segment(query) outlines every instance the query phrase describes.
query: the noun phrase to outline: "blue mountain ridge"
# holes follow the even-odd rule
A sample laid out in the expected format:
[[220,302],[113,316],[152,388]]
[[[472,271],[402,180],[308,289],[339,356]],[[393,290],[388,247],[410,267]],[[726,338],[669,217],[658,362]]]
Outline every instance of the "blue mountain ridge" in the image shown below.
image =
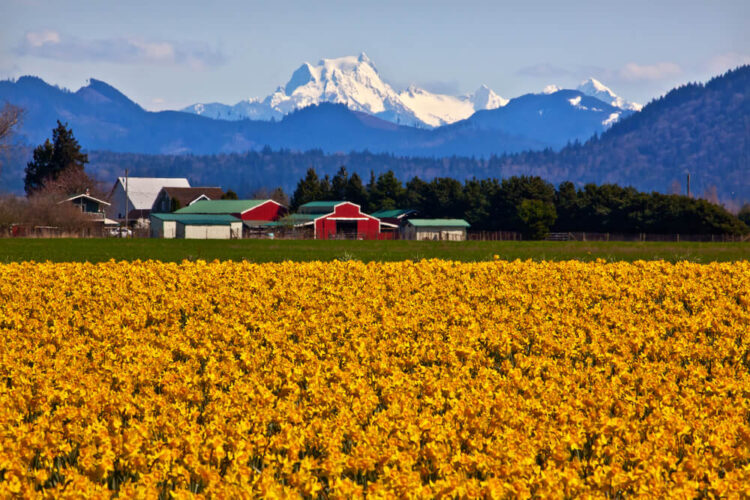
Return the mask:
[[69,124],[84,149],[157,154],[211,154],[258,150],[266,146],[296,150],[320,149],[326,152],[367,151],[419,156],[483,156],[549,148],[559,149],[571,142],[584,140],[607,129],[604,123],[612,114],[619,113],[620,118],[632,114],[574,90],[565,90],[550,94],[529,94],[513,99],[505,107],[479,112],[460,122],[430,130],[398,125],[361,112],[351,111],[343,105],[324,103],[299,110],[276,122],[244,120],[240,121],[217,120],[177,111],[148,112],[108,83],[93,79],[87,85],[74,92],[50,85],[37,77],[26,76],[14,81],[0,81],[0,99],[24,108],[25,114],[19,137],[28,144],[38,144],[48,138],[58,119]]

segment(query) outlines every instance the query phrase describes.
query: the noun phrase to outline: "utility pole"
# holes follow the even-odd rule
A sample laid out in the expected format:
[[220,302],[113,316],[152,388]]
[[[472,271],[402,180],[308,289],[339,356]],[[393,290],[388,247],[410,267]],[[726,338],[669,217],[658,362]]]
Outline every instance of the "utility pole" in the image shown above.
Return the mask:
[[691,173],[687,172],[687,197],[689,197],[691,196],[690,191],[690,174]]
[[126,231],[125,233],[127,236],[127,232],[129,228],[128,225],[128,169],[126,169],[125,172],[125,227]]

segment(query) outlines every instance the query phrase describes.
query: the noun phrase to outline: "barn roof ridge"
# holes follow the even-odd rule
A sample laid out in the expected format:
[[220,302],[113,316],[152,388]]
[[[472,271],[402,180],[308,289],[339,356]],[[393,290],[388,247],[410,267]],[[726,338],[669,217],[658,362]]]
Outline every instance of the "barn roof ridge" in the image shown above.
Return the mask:
[[273,200],[267,199],[246,199],[242,200],[200,200],[188,206],[175,211],[175,213],[184,214],[215,214],[242,213]]
[[451,226],[470,227],[469,223],[463,219],[450,219],[447,218],[443,219],[410,219],[406,222],[416,227],[430,227]]

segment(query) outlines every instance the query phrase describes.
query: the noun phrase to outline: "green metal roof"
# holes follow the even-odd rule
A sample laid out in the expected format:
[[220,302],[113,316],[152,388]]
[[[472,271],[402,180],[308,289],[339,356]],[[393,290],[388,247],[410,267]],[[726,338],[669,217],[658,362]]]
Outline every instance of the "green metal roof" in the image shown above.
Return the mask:
[[153,217],[165,221],[175,221],[182,224],[189,225],[227,225],[234,222],[243,222],[239,218],[226,214],[189,214],[167,213],[159,213],[150,215]]
[[258,200],[251,199],[247,200],[202,200],[175,211],[174,213],[185,214],[225,214],[242,213],[262,204],[270,200]]
[[300,208],[305,207],[332,207],[341,203],[343,203],[346,201],[315,201],[302,204]]
[[282,226],[286,224],[301,224],[311,222],[318,218],[322,214],[312,214],[298,213],[294,213],[282,218],[278,220],[278,224]]
[[304,213],[309,214],[313,213],[322,214],[333,212],[336,205],[346,202],[342,201],[314,201],[301,205],[298,210],[299,213]]
[[276,221],[260,220],[242,220],[243,224],[248,227],[254,227],[273,226],[278,225],[274,222]]
[[412,209],[393,209],[391,210],[383,210],[377,211],[371,214],[373,216],[377,218],[396,218],[403,215],[407,214],[411,212],[416,212]]
[[462,219],[410,219],[406,222],[416,227],[445,227],[449,226],[456,227],[470,227],[469,223]]

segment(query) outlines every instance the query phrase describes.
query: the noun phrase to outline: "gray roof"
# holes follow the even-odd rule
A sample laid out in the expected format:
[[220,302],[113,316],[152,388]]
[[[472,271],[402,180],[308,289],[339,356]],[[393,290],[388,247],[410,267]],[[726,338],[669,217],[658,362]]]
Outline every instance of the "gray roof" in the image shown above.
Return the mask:
[[[150,210],[155,200],[162,188],[167,187],[190,187],[189,181],[185,178],[153,178],[127,177],[127,189],[129,201],[134,209],[143,210]],[[125,190],[126,177],[118,177],[118,183],[122,185],[123,190]]]

